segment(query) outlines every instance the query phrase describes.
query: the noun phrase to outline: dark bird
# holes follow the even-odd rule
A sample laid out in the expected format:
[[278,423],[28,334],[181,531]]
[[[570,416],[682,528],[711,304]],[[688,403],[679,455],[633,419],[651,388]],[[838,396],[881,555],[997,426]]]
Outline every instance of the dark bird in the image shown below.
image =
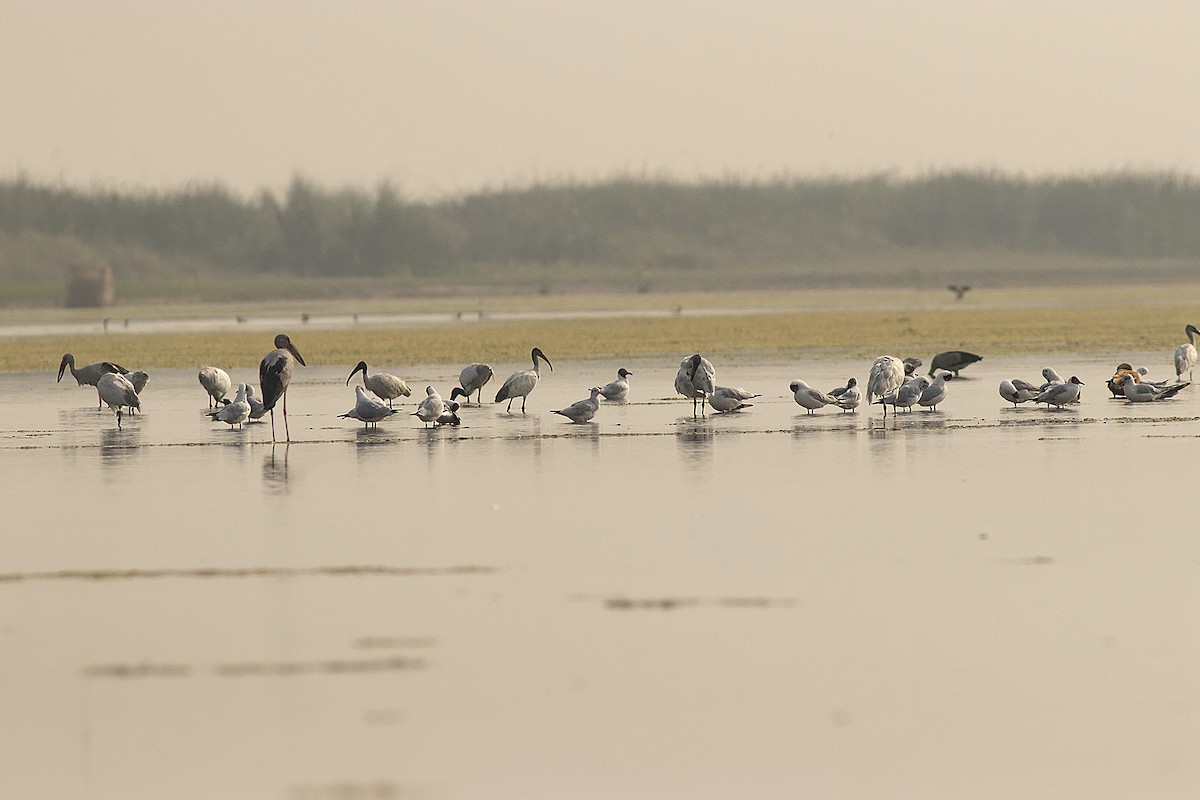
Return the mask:
[[972,288],[968,285],[950,285],[946,287],[949,291],[954,292],[956,296],[956,300],[961,300],[966,293]]
[[263,397],[263,409],[271,413],[272,427],[272,440],[275,441],[274,409],[279,400],[283,399],[283,413],[286,440],[290,442],[290,434],[287,421],[286,394],[292,375],[294,364],[297,360],[302,367],[307,365],[287,334],[281,333],[274,338],[275,349],[269,352],[260,363],[260,385]]
[[957,377],[960,370],[980,360],[984,357],[965,351],[947,351],[935,355],[931,362],[931,367],[928,373],[932,377],[939,369],[951,372]]

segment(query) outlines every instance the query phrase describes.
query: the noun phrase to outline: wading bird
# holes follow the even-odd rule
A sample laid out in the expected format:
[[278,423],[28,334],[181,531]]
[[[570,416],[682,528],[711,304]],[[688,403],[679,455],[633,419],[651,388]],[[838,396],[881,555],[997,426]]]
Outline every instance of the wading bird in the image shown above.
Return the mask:
[[452,403],[461,395],[469,405],[470,393],[477,392],[477,403],[481,406],[481,388],[493,378],[493,370],[488,364],[472,363],[461,371],[459,377],[460,388],[456,387],[452,390],[451,397]]
[[938,373],[937,377],[922,391],[916,403],[933,411],[937,411],[937,405],[945,399],[946,393],[945,383],[953,378],[953,374],[948,372],[943,371]]
[[693,399],[693,416],[696,416],[697,401],[699,401],[700,413],[704,414],[704,400],[714,392],[715,369],[711,363],[699,354],[695,354],[682,360],[675,381],[675,388],[677,392],[685,397]]
[[981,361],[983,357],[966,351],[947,351],[935,355],[931,362],[931,367],[927,375],[934,376],[939,369],[951,372],[957,377],[960,370],[974,363]]
[[288,429],[286,396],[294,367],[294,362],[298,362],[302,367],[307,365],[287,334],[280,333],[274,339],[275,348],[264,357],[259,367],[260,385],[263,396],[263,409],[271,413],[272,433],[272,441],[276,440],[274,417],[274,408],[282,397],[283,403],[282,410],[285,427],[285,439],[290,443],[290,430]]
[[522,370],[515,372],[508,377],[496,395],[495,402],[499,403],[508,400],[507,411],[511,412],[512,401],[518,397],[522,398],[521,411],[524,415],[527,396],[532,392],[540,380],[539,359],[543,360],[553,372],[552,364],[538,347],[534,347],[531,352],[531,357],[533,364],[532,369]]
[[620,368],[617,373],[617,379],[601,387],[601,394],[606,400],[613,401],[625,401],[630,387],[628,376],[634,374],[624,368]]
[[1128,379],[1123,382],[1123,390],[1125,398],[1130,402],[1148,402],[1169,399],[1191,384],[1188,382],[1180,382],[1161,387],[1149,382],[1136,382]]
[[1189,341],[1176,348],[1174,359],[1177,376],[1177,380],[1182,380],[1182,374],[1186,371],[1189,375],[1189,381],[1193,380],[1193,371],[1197,361],[1197,350],[1195,346],[1193,337],[1200,332],[1194,325],[1188,324],[1184,329]]
[[267,413],[261,401],[254,395],[254,387],[248,383],[246,386],[246,400],[250,407],[249,419],[254,420],[258,420]]
[[836,403],[844,412],[848,411],[853,412],[861,404],[861,391],[858,389],[856,377],[849,378],[845,387],[840,387],[828,393],[835,398]]
[[341,418],[350,418],[364,422],[365,426],[377,425],[379,421],[399,411],[379,401],[367,396],[365,389],[361,386],[355,386],[356,402],[354,408],[338,417]]
[[406,382],[397,376],[386,373],[375,373],[368,376],[368,368],[365,361],[360,361],[348,377],[346,382],[347,386],[351,378],[357,373],[362,371],[364,387],[380,398],[387,401],[390,407],[394,399],[401,396],[411,396],[411,391]]
[[[869,404],[873,404],[876,398],[882,397],[895,391],[904,383],[905,369],[904,363],[896,357],[884,354],[874,361],[869,372],[867,387],[867,400]],[[886,406],[883,411],[886,415]]]
[[[124,374],[128,372],[125,368],[112,362],[98,362],[86,365],[76,370],[74,357],[71,353],[67,353],[62,357],[56,382],[60,382],[68,366],[78,386],[91,385],[98,388],[98,381],[104,374],[113,373]],[[103,407],[104,401],[98,391],[98,409]]]
[[599,397],[602,391],[601,387],[593,387],[590,391],[590,397],[576,402],[565,408],[551,412],[565,417],[576,423],[585,423],[590,421],[596,414],[599,408]]
[[236,389],[235,400],[208,414],[213,420],[229,424],[231,431],[235,425],[240,426],[250,417],[251,407],[247,399],[247,384],[241,382]]
[[903,408],[911,410],[912,406],[916,404],[924,390],[932,383],[927,376],[917,376],[902,385],[895,390],[877,400],[875,404],[883,405],[886,415],[886,405],[892,405],[894,413]]
[[209,407],[211,408],[219,404],[231,387],[232,383],[228,373],[217,367],[203,365],[199,368],[198,377],[199,382],[209,396]]
[[121,373],[109,372],[100,376],[96,385],[99,394],[102,401],[115,411],[119,430],[121,427],[122,407],[136,408],[140,407],[140,400],[132,384]]
[[460,425],[461,421],[457,414],[460,407],[459,403],[454,401],[445,404],[444,412],[435,420],[437,425],[447,425],[456,426]]
[[[148,373],[143,370],[127,372],[125,376],[130,382],[139,396],[141,392],[147,384],[149,379]],[[131,407],[130,411],[131,415],[134,411]],[[137,410],[141,410],[139,405]]]

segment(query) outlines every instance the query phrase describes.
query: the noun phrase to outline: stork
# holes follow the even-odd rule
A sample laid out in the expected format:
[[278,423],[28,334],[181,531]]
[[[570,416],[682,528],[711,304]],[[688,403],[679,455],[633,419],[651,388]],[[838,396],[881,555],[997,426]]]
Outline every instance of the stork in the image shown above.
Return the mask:
[[281,333],[274,338],[275,348],[264,357],[260,365],[259,371],[264,410],[270,412],[272,424],[272,441],[276,441],[274,417],[274,408],[282,397],[283,403],[282,408],[286,441],[290,442],[290,432],[288,428],[286,395],[294,367],[294,362],[298,362],[302,366],[306,366],[304,359],[287,334]]

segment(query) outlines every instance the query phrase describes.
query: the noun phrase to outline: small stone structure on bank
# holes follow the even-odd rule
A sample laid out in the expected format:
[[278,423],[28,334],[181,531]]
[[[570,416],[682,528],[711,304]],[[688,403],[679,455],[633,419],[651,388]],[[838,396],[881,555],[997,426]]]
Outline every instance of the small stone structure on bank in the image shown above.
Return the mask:
[[66,300],[64,304],[68,307],[99,307],[113,305],[115,298],[115,285],[113,271],[110,265],[101,263],[83,263],[71,265],[68,270]]

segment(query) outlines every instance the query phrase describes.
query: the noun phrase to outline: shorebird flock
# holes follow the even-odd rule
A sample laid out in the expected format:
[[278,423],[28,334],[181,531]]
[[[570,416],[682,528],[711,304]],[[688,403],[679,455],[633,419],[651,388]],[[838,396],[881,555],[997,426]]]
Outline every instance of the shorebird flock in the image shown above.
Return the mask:
[[[914,406],[934,412],[947,400],[954,377],[984,357],[965,351],[948,351],[934,355],[927,374],[919,374],[921,359],[882,355],[870,365],[864,393],[855,377],[825,392],[798,378],[787,385],[796,404],[810,416],[828,405],[852,414],[863,404],[880,406],[883,414],[912,413]],[[296,365],[306,366],[305,360],[288,335],[281,332],[259,365],[260,400],[251,384],[239,383],[235,388],[227,371],[208,365],[200,366],[197,378],[207,397],[210,418],[233,429],[270,414],[273,441],[277,441],[275,410],[280,407],[284,441],[290,441],[287,413],[287,393]],[[141,410],[140,396],[150,380],[146,371],[131,371],[112,361],[100,361],[77,368],[73,354],[67,352],[59,365],[58,382],[69,369],[79,386],[95,386],[101,410],[106,403],[114,413],[120,429],[123,413]],[[1194,339],[1200,329],[1190,324],[1185,327],[1186,340],[1174,352],[1175,380],[1150,381],[1147,369],[1122,362],[1106,384],[1113,396],[1135,403],[1169,400],[1190,385],[1197,357]],[[747,410],[761,394],[717,383],[715,366],[698,352],[681,360],[674,384],[676,393],[692,401],[694,417],[706,415],[706,405],[719,414]],[[413,395],[406,381],[395,375],[370,371],[366,361],[359,361],[346,380],[346,386],[360,372],[363,384],[355,386],[355,406],[338,417],[358,421],[369,427],[400,413],[393,401]],[[425,426],[460,425],[459,411],[476,395],[476,404],[482,406],[482,390],[494,375],[489,365],[474,362],[463,369],[448,401],[430,384],[412,415]],[[1065,379],[1052,367],[1045,367],[1040,383],[1013,378],[999,382],[999,397],[1015,406],[1030,402],[1059,410],[1081,402],[1083,382],[1075,375]],[[631,371],[621,368],[612,382],[591,387],[589,396],[553,412],[576,424],[592,423],[603,403],[627,403],[631,390]],[[541,364],[553,371],[551,362],[539,347],[531,348],[531,367],[511,373],[496,392],[494,403],[507,403],[506,412],[512,414],[514,400],[521,398],[519,413],[526,414],[526,403],[542,378]]]

